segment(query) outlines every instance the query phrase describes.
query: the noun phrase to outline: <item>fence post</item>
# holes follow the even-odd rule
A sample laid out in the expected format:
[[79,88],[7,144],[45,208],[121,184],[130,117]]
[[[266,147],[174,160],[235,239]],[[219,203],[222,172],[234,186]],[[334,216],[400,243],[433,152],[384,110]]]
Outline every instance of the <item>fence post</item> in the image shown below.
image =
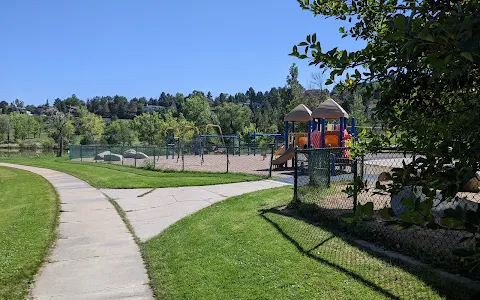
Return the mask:
[[272,144],[271,151],[270,163],[269,172],[269,176],[267,177],[271,178],[272,176],[272,169],[273,165],[272,165],[274,154],[274,144]]
[[153,165],[155,170],[156,166],[156,160],[155,155],[156,157],[156,150],[155,152],[156,148],[156,145],[153,145]]
[[183,171],[185,170],[184,157],[185,159],[184,155],[185,149],[184,151],[184,146],[183,144],[181,149],[182,153],[182,171]]
[[298,190],[297,192],[298,186],[298,168],[297,164],[298,152],[298,148],[296,145],[295,149],[295,153],[293,162],[292,162],[294,166],[294,197],[293,202],[298,202]]
[[357,181],[358,177],[357,164],[357,158],[356,160],[355,158],[353,168],[354,166],[354,179],[353,204],[353,211],[355,214],[357,205],[358,197],[358,190]]
[[83,145],[80,145],[80,157],[81,155],[80,159],[81,157],[81,162],[83,162]]
[[[95,145],[95,156],[99,155],[98,154],[98,145]],[[97,162],[97,160],[94,161]]]
[[136,153],[138,152],[138,145],[136,145],[135,148],[134,163],[135,167],[137,167],[137,157]]
[[124,164],[124,157],[125,151],[123,143],[121,146],[122,163],[122,167]]
[[364,155],[362,155],[361,158],[361,168],[360,175],[362,182],[364,179]]
[[229,173],[229,154],[228,147],[226,147],[226,151],[227,163],[226,173]]
[[328,164],[328,174],[327,187],[330,188],[331,186],[331,177],[333,172],[335,172],[335,155],[331,152],[329,152],[329,156],[330,160]]

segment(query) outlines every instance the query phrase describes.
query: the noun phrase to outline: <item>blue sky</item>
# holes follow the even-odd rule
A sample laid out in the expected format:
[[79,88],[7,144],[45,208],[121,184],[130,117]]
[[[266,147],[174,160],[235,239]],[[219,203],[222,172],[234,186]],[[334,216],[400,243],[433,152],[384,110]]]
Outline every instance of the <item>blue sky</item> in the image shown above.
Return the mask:
[[162,91],[170,93],[181,92],[187,94],[194,90],[211,91],[215,96],[222,92],[231,93],[244,92],[251,86],[258,91],[263,91],[275,86],[283,86],[290,66],[294,61],[299,65],[300,81],[305,87],[308,83],[310,75],[317,68],[307,66],[307,62],[288,56],[293,45],[304,40],[306,35],[316,32],[323,49],[336,47],[351,49],[356,45],[353,41],[341,38],[338,32],[339,23],[333,20],[326,20],[301,10],[295,0],[248,0],[236,1],[214,0],[140,0],[136,1],[126,0],[2,0],[0,12],[0,100],[13,101],[16,97],[28,104],[42,104],[46,99],[65,98],[74,93],[81,99],[102,95],[123,95],[127,97],[158,97]]

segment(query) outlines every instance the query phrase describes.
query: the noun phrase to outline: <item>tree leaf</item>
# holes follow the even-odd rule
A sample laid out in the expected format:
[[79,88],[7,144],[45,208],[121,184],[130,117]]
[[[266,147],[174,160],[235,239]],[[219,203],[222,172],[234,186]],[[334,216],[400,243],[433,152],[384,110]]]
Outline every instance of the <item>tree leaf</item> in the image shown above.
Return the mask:
[[464,58],[468,59],[468,60],[473,62],[473,58],[471,53],[467,52],[462,52],[461,54]]

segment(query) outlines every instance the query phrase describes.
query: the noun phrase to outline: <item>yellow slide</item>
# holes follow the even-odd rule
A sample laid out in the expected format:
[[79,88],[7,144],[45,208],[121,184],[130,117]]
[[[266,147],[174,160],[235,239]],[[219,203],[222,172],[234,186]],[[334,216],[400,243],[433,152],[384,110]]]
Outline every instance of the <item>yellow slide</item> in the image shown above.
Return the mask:
[[285,152],[285,145],[282,145],[281,147],[277,149],[274,153],[275,156],[280,156],[284,154]]
[[294,146],[291,146],[285,151],[286,152],[276,159],[272,161],[272,165],[277,165],[277,166],[285,164],[288,160],[293,159],[295,155],[295,150]]

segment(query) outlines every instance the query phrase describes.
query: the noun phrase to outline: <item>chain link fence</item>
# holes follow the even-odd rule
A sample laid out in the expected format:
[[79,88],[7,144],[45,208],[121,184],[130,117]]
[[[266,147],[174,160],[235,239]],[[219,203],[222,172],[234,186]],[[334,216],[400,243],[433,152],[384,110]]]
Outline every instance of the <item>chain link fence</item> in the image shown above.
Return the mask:
[[151,145],[123,146],[119,145],[69,145],[69,157],[71,161],[105,163],[154,169],[186,171],[223,172],[241,173],[280,177],[291,177],[293,171],[282,169],[272,169],[272,160],[278,156],[273,154],[276,150],[272,144],[257,148],[254,152],[252,148],[236,144],[221,146],[213,144],[202,145],[191,143],[182,143],[175,141],[177,143],[159,146]]
[[[301,215],[315,221],[323,222],[334,228],[347,232],[362,239],[408,255],[430,264],[443,268],[451,272],[468,273],[458,256],[453,254],[453,250],[464,249],[470,246],[464,243],[467,237],[471,237],[471,233],[460,230],[438,229],[431,229],[421,226],[411,226],[403,230],[399,230],[399,223],[393,220],[401,220],[401,215],[408,210],[403,200],[411,195],[412,190],[406,187],[397,195],[381,194],[375,187],[389,178],[384,176],[386,172],[391,172],[393,168],[399,168],[415,159],[413,155],[393,151],[389,151],[352,158],[348,148],[327,148],[325,149],[313,149],[297,150],[296,154],[294,178],[294,200],[292,204]],[[447,209],[464,208],[473,211],[477,211],[480,198],[478,193],[462,192],[457,195],[456,200],[446,203],[436,199],[430,211],[435,218],[435,222],[439,224]],[[359,208],[373,205],[373,215],[359,222],[354,221],[355,213]],[[352,184],[355,178],[361,179],[367,189],[357,193]],[[386,221],[382,213],[386,206],[393,216],[392,221]],[[478,279],[480,275],[477,268],[474,274],[470,274]]]

